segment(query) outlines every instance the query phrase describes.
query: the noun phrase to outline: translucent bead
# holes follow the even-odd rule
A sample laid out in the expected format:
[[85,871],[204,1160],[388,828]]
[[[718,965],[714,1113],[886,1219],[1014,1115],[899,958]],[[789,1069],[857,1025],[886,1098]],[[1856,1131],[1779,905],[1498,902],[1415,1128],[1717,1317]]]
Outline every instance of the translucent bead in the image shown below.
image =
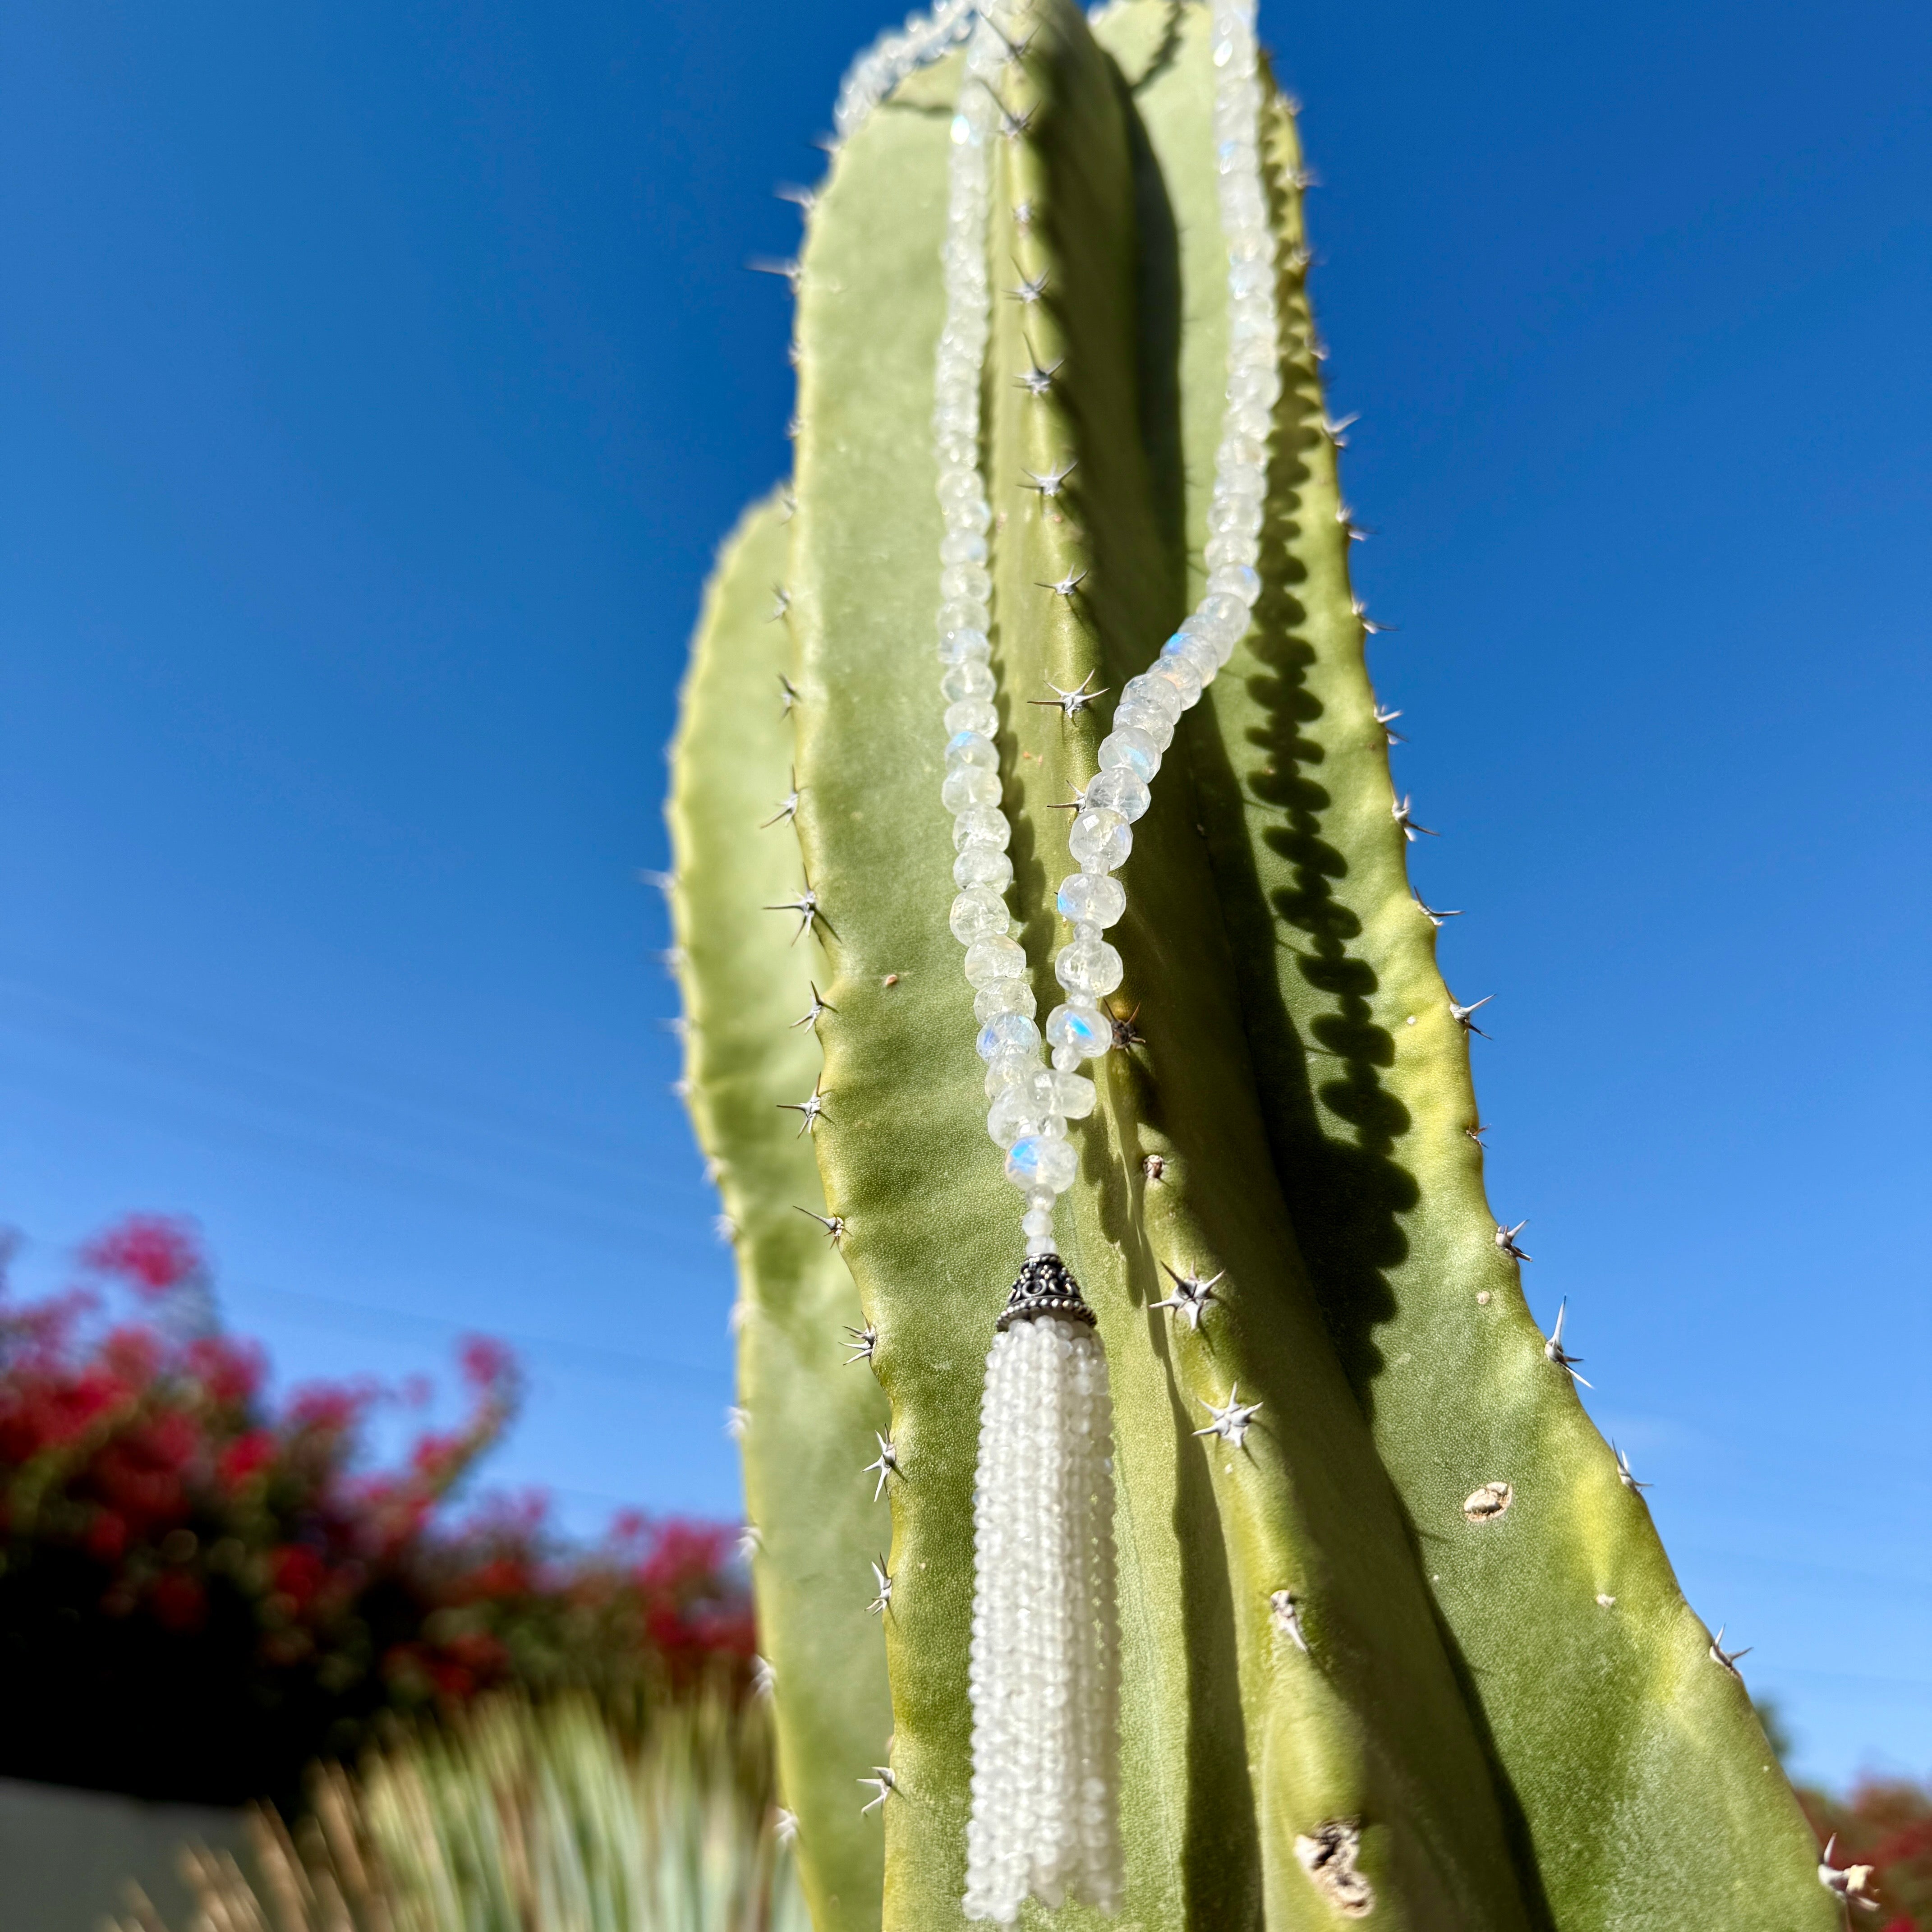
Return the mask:
[[940,589],[943,599],[968,598],[983,602],[992,595],[992,576],[982,565],[964,562],[947,565],[940,573]]
[[1051,1076],[1053,1088],[1053,1112],[1068,1119],[1082,1119],[1092,1114],[1096,1102],[1096,1091],[1094,1082],[1077,1073],[1068,1071],[1055,1071]]
[[1211,591],[1197,608],[1197,614],[1214,625],[1232,626],[1237,637],[1246,629],[1249,620],[1249,608],[1238,598],[1224,591]]
[[1106,874],[1073,873],[1062,882],[1056,904],[1061,914],[1072,921],[1090,922],[1102,928],[1117,922],[1125,911],[1126,892],[1119,881]]
[[954,630],[968,628],[986,632],[990,628],[991,611],[983,597],[944,596],[936,615],[936,627],[941,637]]
[[1039,1067],[1039,1056],[1036,1050],[1020,1046],[1003,1046],[987,1060],[983,1086],[988,1100],[994,1100],[1009,1087],[1028,1078]]
[[976,1042],[981,1057],[990,1061],[997,1053],[1006,1048],[1023,1048],[1030,1054],[1037,1054],[1041,1037],[1039,1028],[1031,1018],[1018,1013],[1001,1014],[985,1023]]
[[1147,706],[1163,715],[1170,725],[1177,722],[1184,707],[1173,687],[1146,673],[1130,680],[1121,693],[1121,702]]
[[953,874],[956,886],[962,890],[986,886],[1002,892],[1013,878],[1012,862],[1009,854],[982,845],[967,845],[954,862]]
[[959,810],[955,820],[953,835],[956,851],[973,846],[1003,852],[1010,842],[1011,826],[1002,812],[992,806],[975,806]]
[[969,730],[956,731],[949,739],[944,753],[949,770],[970,765],[996,772],[998,768],[998,756],[996,747],[986,734]]
[[1174,735],[1175,723],[1166,711],[1148,703],[1124,700],[1115,709],[1113,720],[1114,732],[1137,731],[1144,734],[1158,753],[1163,754]]
[[1002,788],[998,772],[976,765],[964,764],[950,770],[941,787],[941,800],[949,810],[962,814],[970,807],[996,808],[1001,796]]
[[1184,706],[1191,705],[1198,700],[1202,686],[1198,674],[1184,660],[1162,655],[1149,674],[1156,680],[1169,682],[1182,697]]
[[984,664],[990,656],[990,642],[984,630],[976,626],[952,628],[942,634],[939,650],[940,659],[950,666],[970,664]]
[[1050,1238],[1052,1234],[1054,1217],[1051,1208],[1045,1209],[1030,1209],[1022,1218],[1022,1231],[1030,1238]]
[[1026,964],[1024,951],[1015,940],[1002,934],[980,939],[968,947],[964,964],[965,977],[976,988],[984,988],[999,981],[1016,979],[1025,974]]
[[998,729],[998,714],[993,704],[982,698],[961,700],[946,707],[943,722],[950,734],[968,733],[988,737]]
[[[1262,585],[1258,574],[1252,567],[1253,558],[1251,555],[1238,560],[1232,558],[1211,570],[1208,586],[1210,594],[1230,596],[1245,608],[1250,609],[1260,597]],[[1211,554],[1207,559],[1211,567],[1218,561]]]
[[1054,1009],[1048,1020],[1046,1031],[1047,1040],[1056,1047],[1075,1047],[1087,1058],[1097,1058],[1110,1050],[1112,1042],[1112,1022],[1098,1006],[1090,1001],[1076,999]]
[[1060,984],[1071,993],[1094,999],[1116,990],[1124,975],[1118,951],[1103,939],[1080,938],[1061,950],[1055,962],[1055,974]]
[[1172,644],[1167,648],[1175,656],[1188,663],[1201,678],[1204,686],[1214,680],[1225,660],[1220,646],[1208,639],[1185,632],[1179,634],[1178,644]]
[[991,888],[979,887],[961,892],[953,902],[950,914],[950,926],[956,939],[969,948],[976,940],[1006,933],[1010,916],[1004,899]]
[[976,991],[974,1002],[975,1018],[985,1024],[1004,1015],[1013,1014],[1030,1016],[1036,1011],[1036,1001],[1030,985],[1023,978],[998,980]]
[[1132,849],[1132,831],[1126,820],[1116,812],[1098,808],[1080,812],[1070,836],[1070,852],[1083,871],[1111,872],[1124,863]]
[[1076,1072],[1084,1058],[1078,1047],[1061,1046],[1054,1048],[1051,1056],[1052,1064],[1055,1072]]
[[[987,1132],[996,1144],[1010,1149],[1024,1136],[1040,1135],[1045,1110],[1034,1095],[1022,1084],[1006,1088],[992,1102],[987,1116]],[[1040,1069],[1042,1077],[1050,1082],[1052,1076]]]
[[1014,1186],[1028,1190],[1043,1186],[1058,1195],[1072,1186],[1078,1172],[1078,1156],[1068,1142],[1042,1135],[1029,1135],[1014,1142],[1008,1151],[1005,1163],[1005,1175]]
[[940,555],[944,563],[967,562],[983,565],[988,553],[986,538],[971,531],[951,531],[941,540]]
[[940,682],[942,694],[950,703],[974,699],[991,699],[996,689],[996,680],[988,665],[974,662],[955,664],[944,673]]
[[1103,772],[1117,767],[1125,769],[1144,784],[1149,783],[1161,767],[1162,752],[1152,736],[1142,728],[1119,724],[1117,714],[1116,728],[1102,740],[1098,750],[1098,760]]
[[1084,796],[1089,808],[1105,808],[1118,812],[1130,823],[1138,820],[1147,810],[1151,798],[1148,784],[1129,767],[1118,764],[1104,770],[1090,782]]

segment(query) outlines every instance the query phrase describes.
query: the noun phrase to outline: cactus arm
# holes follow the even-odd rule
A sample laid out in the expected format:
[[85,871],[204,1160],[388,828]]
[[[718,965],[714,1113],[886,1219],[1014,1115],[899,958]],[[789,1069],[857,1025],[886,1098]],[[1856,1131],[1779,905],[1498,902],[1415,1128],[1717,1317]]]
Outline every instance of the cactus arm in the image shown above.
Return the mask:
[[774,616],[775,590],[788,577],[790,534],[778,504],[770,500],[751,509],[724,550],[707,596],[682,699],[669,811],[674,866],[671,899],[686,1020],[686,1093],[699,1140],[716,1168],[742,1281],[736,1321],[742,1460],[763,1654],[772,1668],[782,1801],[798,1819],[796,1858],[819,1932],[876,1932],[884,1875],[879,1835],[857,1816],[856,1780],[884,1759],[891,1722],[880,1634],[846,1584],[872,1548],[873,1519],[853,1475],[887,1424],[887,1404],[863,1366],[847,1366],[846,1328],[862,1326],[858,1296],[845,1264],[820,1227],[796,1208],[826,1212],[812,1148],[776,1103],[811,1091],[820,1063],[812,1028],[792,1024],[811,1006],[814,950],[770,904],[796,897],[801,886],[796,838],[783,820],[765,826],[791,790],[792,735],[778,679],[794,669],[790,624]]
[[[1834,1925],[1837,1909],[1816,1882],[1814,1845],[1737,1677],[1712,1658],[1709,1633],[1684,1603],[1640,1496],[1628,1488],[1529,1314],[1484,1192],[1468,1047],[1436,961],[1436,930],[1409,892],[1403,839],[1349,580],[1334,444],[1324,432],[1318,365],[1305,349],[1288,356],[1256,625],[1192,722],[1204,819],[1228,920],[1277,1170],[1328,1323],[1427,1558],[1438,1601],[1513,1809],[1520,1865],[1562,1930]],[[1202,164],[1204,108],[1186,98],[1185,56],[1160,73],[1138,100],[1177,206],[1187,292],[1183,359],[1192,554],[1198,558],[1216,420],[1210,383],[1225,352],[1211,178]],[[1272,146],[1285,250],[1304,242],[1295,129],[1278,112]],[[1513,1485],[1509,1510],[1480,1526],[1464,1519],[1464,1498],[1496,1479]],[[1312,323],[1298,273],[1280,284],[1291,334]]]
[[[1522,1922],[1495,1803],[1393,1504],[1295,1267],[1241,1041],[1234,984],[1198,854],[1182,759],[1129,877],[1148,904],[1128,943],[1173,1029],[1156,1097],[1138,1071],[1116,1066],[1066,1234],[1069,1256],[1097,1306],[1118,1378],[1130,1913],[1164,1924],[1271,1916],[1282,1926],[1327,1924],[1330,1908],[1302,1874],[1293,1840],[1328,1821],[1360,1815],[1386,1923],[1507,1928]],[[964,1689],[978,1394],[992,1317],[1018,1262],[1016,1204],[988,1140],[970,998],[944,918],[950,866],[930,631],[939,526],[927,440],[947,114],[922,112],[901,97],[844,146],[814,215],[800,292],[801,397],[794,608],[800,629],[800,838],[833,926],[820,1160],[878,1346],[904,1478],[894,1489],[887,1633],[896,1718],[885,1921],[892,1928],[957,1922],[969,1743]],[[1018,410],[1018,356],[1058,353],[1044,314],[1030,344],[1004,308],[992,385],[1006,523],[996,544],[1018,906],[1041,906],[1069,866],[1058,798],[1093,772],[1091,733],[1024,701],[1090,668],[1106,682],[1142,668],[1180,607],[1178,549],[1158,519],[1136,422],[1132,174],[1116,82],[1070,9],[1052,8],[1028,67],[1042,77],[1042,130],[1064,116],[1064,152],[1015,144],[1010,164],[1064,206],[1046,244],[1070,333],[1065,404]],[[1163,1145],[1176,1165],[1156,1209],[1161,1241],[1244,1282],[1240,1311],[1174,1345],[1144,1222],[1138,1162]],[[1045,506],[1018,493],[1012,468],[1048,469],[1074,438],[1094,482],[1069,512],[1094,538],[1090,618],[1040,590],[1072,560]],[[1268,1616],[1270,1589],[1310,1575],[1333,1580],[1314,1662],[1284,1659]],[[1271,1406],[1243,1454],[1210,1456],[1193,1434],[1233,1378]],[[1043,917],[1025,935],[1042,962],[1058,931]],[[1077,335],[1090,312],[1120,333]],[[1162,1121],[1186,1123],[1183,1158]]]

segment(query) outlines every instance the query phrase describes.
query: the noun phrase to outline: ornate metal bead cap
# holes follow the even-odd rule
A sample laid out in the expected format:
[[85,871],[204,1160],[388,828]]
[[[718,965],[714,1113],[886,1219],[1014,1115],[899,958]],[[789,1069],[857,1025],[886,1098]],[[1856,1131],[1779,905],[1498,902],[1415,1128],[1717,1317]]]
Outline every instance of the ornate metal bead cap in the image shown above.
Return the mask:
[[1084,1300],[1078,1284],[1057,1253],[1031,1256],[1025,1262],[995,1326],[1002,1333],[1016,1322],[1050,1316],[1095,1327],[1096,1317]]

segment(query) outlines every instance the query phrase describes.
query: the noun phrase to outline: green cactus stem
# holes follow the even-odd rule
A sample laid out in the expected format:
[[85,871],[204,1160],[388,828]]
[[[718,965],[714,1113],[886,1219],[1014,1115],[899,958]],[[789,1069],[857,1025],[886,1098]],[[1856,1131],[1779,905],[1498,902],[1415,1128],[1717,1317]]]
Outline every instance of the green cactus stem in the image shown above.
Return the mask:
[[[1330,1927],[1344,1917],[1401,1928],[1808,1932],[1837,1922],[1804,1824],[1738,1681],[1680,1595],[1648,1516],[1532,1321],[1484,1194],[1466,1030],[1434,964],[1435,926],[1409,891],[1384,728],[1369,682],[1306,291],[1300,154],[1289,108],[1271,95],[1266,146],[1283,351],[1254,625],[1171,746],[1124,872],[1123,1044],[1101,1061],[1060,1242],[1100,1321],[1115,1399],[1127,1918],[1150,1926]],[[974,1466],[984,1358],[1020,1252],[953,938],[934,623],[940,521],[929,434],[956,57],[910,76],[844,140],[812,212],[798,281],[799,422],[793,516],[755,512],[720,571],[693,657],[673,805],[694,1114],[739,1234],[747,1495],[761,1540],[756,1574],[800,1868],[820,1928],[958,1925],[968,1801]],[[985,381],[1002,766],[1022,944],[1048,1004],[1072,792],[1090,778],[1111,700],[1198,596],[1228,333],[1211,130],[1214,55],[1202,8],[1124,0],[1088,22],[1065,0],[1010,7],[991,257],[1000,288]],[[876,1336],[868,1364],[844,1365],[844,1326]],[[793,1030],[814,982],[834,1010]],[[794,1209],[800,1202],[839,1222],[836,1245]],[[1057,494],[1021,487],[1076,462]]]

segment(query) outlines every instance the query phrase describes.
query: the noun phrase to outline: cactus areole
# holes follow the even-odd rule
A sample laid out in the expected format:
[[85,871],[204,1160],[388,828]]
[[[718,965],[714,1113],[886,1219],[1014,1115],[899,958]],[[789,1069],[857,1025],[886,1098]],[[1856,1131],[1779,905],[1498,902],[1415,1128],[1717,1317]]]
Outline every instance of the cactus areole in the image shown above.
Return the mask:
[[1066,0],[950,1],[868,50],[841,91],[834,156],[796,265],[796,472],[722,554],[695,642],[674,760],[672,901],[693,1116],[722,1192],[740,1266],[738,1435],[784,1806],[820,1932],[908,1932],[1085,1904],[1155,1928],[1376,1922],[1450,1932],[1823,1932],[1838,1910],[1740,1682],[1679,1594],[1641,1496],[1581,1409],[1569,1354],[1528,1314],[1516,1244],[1486,1200],[1468,1016],[1436,969],[1437,914],[1408,885],[1409,802],[1390,784],[1391,710],[1371,688],[1336,466],[1345,436],[1322,398],[1294,118],[1255,46],[1252,0],[1118,0],[1084,16]]

